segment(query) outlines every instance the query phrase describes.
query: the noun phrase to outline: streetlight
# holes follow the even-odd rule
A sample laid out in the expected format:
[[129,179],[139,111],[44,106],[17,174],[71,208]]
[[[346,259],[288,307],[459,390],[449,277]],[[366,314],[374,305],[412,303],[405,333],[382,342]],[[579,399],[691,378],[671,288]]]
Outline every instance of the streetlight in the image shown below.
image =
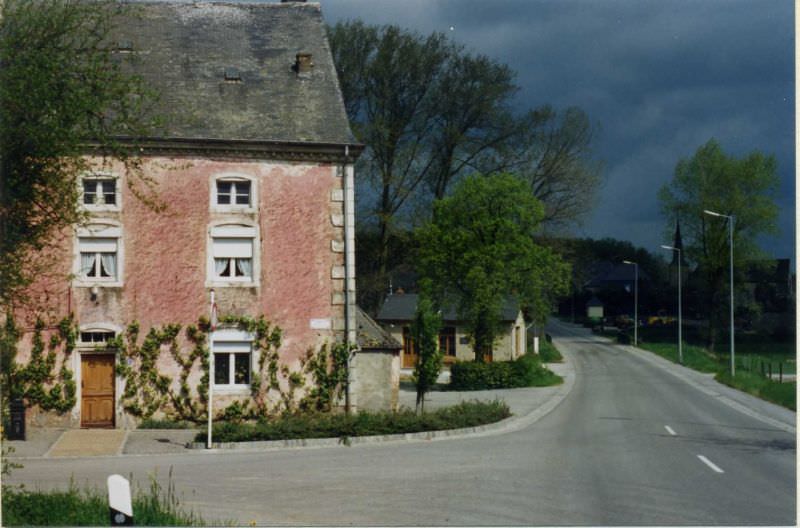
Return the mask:
[[683,365],[682,346],[682,302],[681,265],[682,253],[681,249],[672,246],[662,245],[661,248],[673,251],[677,251],[678,255],[678,341],[679,363]]
[[733,227],[735,216],[722,214],[708,210],[704,210],[703,212],[709,215],[728,219],[729,231],[730,267],[729,265],[730,285],[730,345],[731,367],[731,376],[735,377],[735,356],[734,333],[734,301],[733,278]]
[[634,320],[634,346],[638,346],[638,263],[632,261],[624,260],[623,261],[624,264],[633,265],[635,269],[634,305],[635,309]]

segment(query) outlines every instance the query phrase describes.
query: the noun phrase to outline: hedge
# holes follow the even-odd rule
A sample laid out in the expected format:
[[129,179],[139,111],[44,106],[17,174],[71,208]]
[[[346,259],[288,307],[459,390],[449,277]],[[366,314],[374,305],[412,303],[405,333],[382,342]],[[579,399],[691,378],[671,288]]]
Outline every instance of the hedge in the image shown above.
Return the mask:
[[535,386],[547,386],[561,383],[563,379],[543,366],[539,358],[532,354],[526,354],[512,361],[499,361],[490,363],[468,362],[459,362],[452,365],[449,389],[458,391],[495,389],[502,388],[515,388]]
[[[509,407],[502,401],[491,402],[463,402],[457,405],[419,414],[407,409],[395,412],[361,412],[351,415],[332,413],[313,413],[289,415],[271,419],[266,419],[255,423],[239,422],[223,422],[214,424],[213,437],[215,442],[231,442],[277,440],[309,438],[331,438],[396,434],[474,427],[499,421],[511,415]],[[201,442],[206,441],[206,432],[196,434],[196,441]]]

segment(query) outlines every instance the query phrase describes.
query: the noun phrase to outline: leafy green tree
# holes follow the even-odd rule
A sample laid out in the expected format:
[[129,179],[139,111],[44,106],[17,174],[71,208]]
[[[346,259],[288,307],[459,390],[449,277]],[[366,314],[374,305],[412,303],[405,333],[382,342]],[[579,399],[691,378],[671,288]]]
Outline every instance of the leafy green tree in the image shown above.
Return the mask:
[[121,15],[131,13],[134,7],[110,1],[78,2],[63,0],[7,0],[2,3],[0,22],[0,304],[22,303],[25,289],[33,279],[51,267],[55,252],[40,251],[57,243],[64,229],[85,219],[79,207],[77,177],[90,168],[86,155],[91,154],[123,161],[128,169],[127,182],[136,195],[155,208],[159,206],[151,180],[139,170],[138,158],[132,155],[131,142],[154,128],[158,121],[149,110],[156,97],[140,78],[129,73],[126,65],[133,55],[118,53],[111,34]]
[[404,238],[403,231],[427,219],[433,201],[445,197],[458,180],[472,173],[514,172],[529,182],[529,191],[545,205],[542,227],[558,228],[578,221],[590,210],[595,193],[601,182],[600,165],[591,159],[590,145],[596,130],[582,110],[570,107],[561,113],[546,105],[518,115],[513,111],[512,100],[518,89],[515,72],[505,64],[480,54],[471,54],[439,33],[424,36],[393,26],[369,26],[360,21],[347,21],[328,28],[330,42],[348,116],[356,138],[368,147],[359,160],[358,170],[368,184],[357,188],[359,227],[356,237],[360,255],[368,244],[370,268],[359,273],[359,299],[370,307],[381,303],[390,275],[402,262],[409,251],[394,251],[396,243]]
[[425,294],[421,294],[419,298],[414,320],[411,327],[411,331],[418,355],[413,374],[413,380],[416,386],[416,408],[418,412],[424,411],[424,396],[436,382],[442,367],[443,359],[443,354],[438,345],[438,337],[441,326],[441,315],[434,307],[433,301]]
[[544,213],[542,204],[532,196],[524,182],[509,174],[496,174],[487,176],[475,175],[466,178],[456,185],[452,195],[434,203],[433,220],[416,231],[419,247],[418,270],[423,277],[431,282],[433,295],[440,305],[455,304],[460,319],[464,320],[478,361],[491,354],[499,328],[500,309],[505,295],[516,295],[530,318],[540,324],[544,322],[556,299],[567,291],[569,279],[569,266],[554,252],[535,243],[534,238]]
[[668,222],[669,238],[676,218],[680,218],[681,226],[684,231],[685,252],[688,259],[698,266],[699,286],[705,299],[704,310],[708,315],[707,336],[709,347],[713,349],[728,309],[729,227],[726,219],[707,216],[703,211],[708,210],[736,217],[733,226],[734,262],[734,280],[745,271],[744,263],[761,255],[757,242],[758,236],[777,233],[776,223],[778,212],[775,197],[779,184],[774,157],[755,150],[740,159],[726,154],[716,140],[712,139],[699,148],[691,158],[679,160],[672,181],[661,189],[659,194],[662,210]]

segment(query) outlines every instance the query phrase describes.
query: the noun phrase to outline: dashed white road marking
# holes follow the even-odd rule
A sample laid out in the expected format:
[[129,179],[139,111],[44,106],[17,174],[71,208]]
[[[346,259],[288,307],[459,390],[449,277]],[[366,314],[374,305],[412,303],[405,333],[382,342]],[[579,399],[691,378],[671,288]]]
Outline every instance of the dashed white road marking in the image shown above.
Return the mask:
[[724,471],[712,462],[709,459],[702,455],[697,455],[698,458],[710,468],[714,471],[718,473],[724,473]]
[[671,426],[665,425],[665,428],[670,435],[675,436],[676,436],[676,432],[670,427]]

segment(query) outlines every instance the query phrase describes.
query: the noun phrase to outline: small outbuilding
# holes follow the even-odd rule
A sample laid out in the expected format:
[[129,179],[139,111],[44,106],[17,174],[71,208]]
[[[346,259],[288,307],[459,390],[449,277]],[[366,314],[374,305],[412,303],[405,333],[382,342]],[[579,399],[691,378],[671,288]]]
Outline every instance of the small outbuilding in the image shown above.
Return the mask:
[[358,348],[351,363],[353,374],[351,393],[359,410],[380,411],[395,410],[398,404],[400,369],[400,352],[403,346],[364,312],[361,308],[356,308],[356,339]]

